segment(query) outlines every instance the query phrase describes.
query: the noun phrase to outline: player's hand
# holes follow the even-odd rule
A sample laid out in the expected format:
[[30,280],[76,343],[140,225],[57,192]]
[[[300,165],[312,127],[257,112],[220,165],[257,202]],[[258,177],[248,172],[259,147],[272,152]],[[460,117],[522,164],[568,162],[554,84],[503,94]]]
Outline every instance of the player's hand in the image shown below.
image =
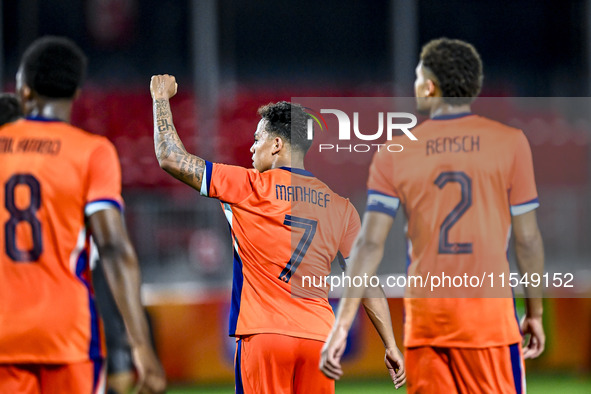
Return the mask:
[[346,346],[348,331],[340,326],[335,326],[332,331],[323,347],[321,354],[320,370],[330,379],[338,380],[343,374],[342,368],[340,362]]
[[[532,359],[537,357],[544,351],[545,345],[545,335],[542,322],[542,317],[527,317],[527,316],[522,319],[521,328],[525,338],[523,346],[523,355],[524,359]],[[530,338],[526,338],[528,334]]]
[[133,354],[134,362],[138,375],[138,381],[133,393],[139,394],[158,394],[166,392],[166,380],[165,373],[151,346],[141,345],[133,348],[132,352]]
[[387,348],[385,354],[385,363],[387,367],[392,380],[395,385],[396,390],[401,387],[405,384],[406,380],[406,376],[403,357],[398,348]]
[[152,76],[150,83],[150,89],[151,95],[153,100],[160,99],[169,99],[173,97],[177,92],[178,86],[176,82],[175,77],[167,74],[162,75],[156,75]]

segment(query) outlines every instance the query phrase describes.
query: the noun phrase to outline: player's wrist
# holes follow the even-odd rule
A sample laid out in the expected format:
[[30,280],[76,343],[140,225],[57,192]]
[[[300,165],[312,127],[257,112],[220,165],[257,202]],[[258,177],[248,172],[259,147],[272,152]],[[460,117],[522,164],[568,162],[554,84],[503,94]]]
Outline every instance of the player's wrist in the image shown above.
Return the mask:
[[526,312],[525,317],[529,319],[537,319],[541,320],[543,315],[543,311],[539,310],[541,311],[530,312]]
[[541,319],[543,314],[543,306],[542,299],[540,298],[528,298],[526,301],[526,311],[525,316],[528,318],[537,318]]
[[352,321],[347,321],[347,319],[340,319],[336,321],[334,327],[334,331],[343,331],[347,333],[350,329],[352,325]]

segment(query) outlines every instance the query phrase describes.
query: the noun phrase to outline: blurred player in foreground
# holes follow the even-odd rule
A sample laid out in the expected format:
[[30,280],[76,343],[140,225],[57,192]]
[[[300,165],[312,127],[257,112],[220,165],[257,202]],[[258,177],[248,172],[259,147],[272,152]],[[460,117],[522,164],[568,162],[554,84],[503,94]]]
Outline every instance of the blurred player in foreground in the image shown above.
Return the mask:
[[98,310],[104,325],[106,352],[107,350],[106,361],[106,384],[107,394],[127,394],[132,390],[135,383],[134,370],[132,352],[123,320],[109,286],[99,257],[95,247],[92,247],[90,256],[95,297]]
[[139,373],[138,390],[143,393],[159,393],[165,391],[165,375],[150,342],[147,325],[140,300],[140,273],[135,253],[126,232],[121,211],[121,176],[118,158],[113,146],[106,138],[87,133],[69,124],[73,101],[79,91],[86,68],[86,57],[71,40],[59,37],[44,37],[33,42],[24,53],[16,78],[16,86],[26,117],[0,128],[1,151],[0,188],[0,322],[0,393],[91,393],[104,391],[104,347],[91,283],[89,261],[89,243],[91,234],[97,245],[107,277],[131,338],[135,363]]
[[[219,199],[231,228],[234,250],[234,273],[229,335],[237,337],[235,369],[237,393],[269,394],[290,393],[334,393],[334,382],[319,372],[320,350],[334,320],[332,309],[328,301],[326,288],[309,288],[303,282],[304,275],[322,278],[330,274],[330,265],[339,252],[347,258],[360,225],[358,213],[350,202],[336,194],[304,168],[304,157],[312,142],[307,139],[307,115],[301,106],[285,102],[267,105],[258,109],[262,119],[258,124],[251,149],[254,169],[212,163],[190,154],[186,151],[175,130],[169,100],[176,92],[177,86],[173,76],[152,76],[150,88],[153,100],[155,151],[161,167],[173,176],[199,191],[202,195]],[[386,347],[386,360],[393,380],[398,386],[404,383],[403,361],[394,339],[387,301],[380,287],[378,294],[366,294],[364,304]]]
[[20,104],[16,95],[11,93],[0,93],[0,126],[15,121],[23,116],[22,110]]
[[[407,216],[410,260],[408,275],[458,275],[488,272],[508,272],[509,267],[506,252],[511,226],[515,240],[517,263],[522,273],[543,273],[543,247],[535,213],[538,203],[530,147],[523,132],[470,113],[470,104],[480,91],[482,80],[482,63],[473,45],[457,40],[439,39],[430,42],[423,47],[416,73],[415,90],[419,112],[429,114],[431,119],[412,130],[418,142],[406,143],[403,152],[393,153],[383,149],[374,156],[368,180],[368,203],[361,230],[351,254],[350,275],[373,274],[381,261],[385,241],[400,205]],[[407,288],[405,299],[405,354],[409,393],[473,393],[477,392],[520,393],[525,390],[523,358],[535,358],[543,352],[545,337],[542,324],[541,288],[526,288],[526,314],[521,323],[522,332],[531,336],[522,352],[522,337],[510,289],[497,283],[482,299],[465,289],[448,289],[434,295],[429,288]],[[347,289],[340,303],[335,324],[323,352],[321,368],[327,376],[336,378],[342,374],[340,359],[350,325],[359,304],[359,289]]]

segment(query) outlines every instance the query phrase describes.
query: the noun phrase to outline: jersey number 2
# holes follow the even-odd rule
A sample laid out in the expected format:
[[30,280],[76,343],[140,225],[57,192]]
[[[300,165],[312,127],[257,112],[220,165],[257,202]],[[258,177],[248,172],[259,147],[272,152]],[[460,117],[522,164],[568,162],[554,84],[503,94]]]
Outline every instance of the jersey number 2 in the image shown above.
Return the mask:
[[449,231],[457,222],[472,204],[472,193],[471,178],[463,172],[442,172],[437,178],[434,183],[441,189],[449,182],[456,182],[460,184],[461,188],[461,200],[446,217],[440,227],[439,246],[439,254],[471,254],[473,250],[472,243],[451,243],[448,238]]
[[285,216],[284,224],[291,227],[296,227],[304,229],[304,233],[290,259],[286,266],[282,271],[279,277],[282,281],[288,283],[302,261],[315,235],[317,224],[316,220],[309,219],[288,215]]
[[[5,183],[5,207],[10,214],[10,218],[5,224],[5,243],[6,253],[14,262],[33,262],[38,260],[43,250],[41,231],[41,224],[36,215],[41,203],[41,190],[39,182],[33,175],[27,174],[15,174]],[[22,250],[18,248],[16,240],[16,230],[19,223],[26,222],[30,225],[32,236],[32,249],[28,250]],[[23,209],[17,206],[15,199],[15,191],[18,185],[22,185],[28,188],[30,193],[30,201],[28,207]]]

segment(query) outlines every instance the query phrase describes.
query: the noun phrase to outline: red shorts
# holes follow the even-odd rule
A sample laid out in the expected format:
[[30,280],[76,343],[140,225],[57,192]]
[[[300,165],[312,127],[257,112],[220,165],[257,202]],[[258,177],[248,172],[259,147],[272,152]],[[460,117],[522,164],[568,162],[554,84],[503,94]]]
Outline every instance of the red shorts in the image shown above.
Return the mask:
[[324,376],[319,368],[321,350],[324,343],[322,341],[300,338],[277,334],[257,334],[249,336],[241,337],[237,342],[235,366],[236,380],[236,393],[255,394],[294,394],[299,393],[332,394],[336,391],[334,381]]
[[87,361],[73,364],[0,364],[0,393],[37,394],[86,393],[91,394],[104,392],[105,386],[105,376],[102,362]]
[[485,348],[464,348],[424,347],[406,348],[405,355],[408,393],[432,393],[436,392],[447,393],[515,393],[520,394],[525,392],[525,378],[523,358],[520,344],[514,344],[505,346]]

